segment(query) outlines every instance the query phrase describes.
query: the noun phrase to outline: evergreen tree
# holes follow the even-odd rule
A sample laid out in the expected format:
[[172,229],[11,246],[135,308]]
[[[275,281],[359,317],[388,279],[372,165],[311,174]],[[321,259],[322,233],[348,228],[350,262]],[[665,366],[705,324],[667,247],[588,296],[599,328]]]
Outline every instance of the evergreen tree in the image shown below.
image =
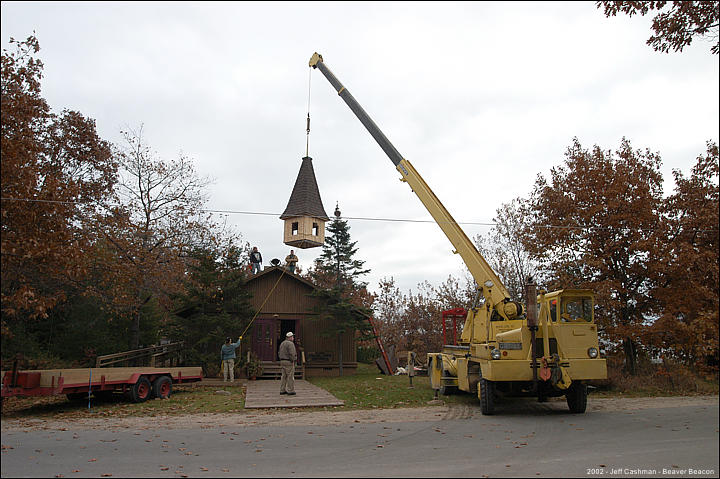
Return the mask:
[[336,204],[335,217],[328,226],[322,253],[316,262],[315,269],[310,274],[312,280],[317,284],[326,288],[338,287],[344,294],[349,294],[353,291],[365,288],[367,283],[359,281],[359,277],[369,273],[371,269],[363,269],[364,261],[353,258],[357,251],[356,241],[351,241],[350,228],[346,220],[341,219],[339,208]]
[[346,220],[341,219],[339,207],[336,205],[334,220],[327,227],[327,232],[322,254],[316,261],[315,267],[308,272],[309,278],[322,289],[312,295],[324,298],[318,311],[320,318],[333,318],[332,326],[321,334],[328,336],[338,336],[338,354],[339,372],[343,376],[342,340],[345,334],[353,334],[357,331],[361,331],[362,339],[368,339],[371,328],[367,318],[371,313],[369,307],[372,302],[372,297],[366,290],[367,283],[359,281],[360,277],[368,273],[370,269],[362,269],[365,261],[354,259],[357,250],[356,241],[351,241],[350,228]]
[[247,325],[254,313],[249,302],[250,296],[245,287],[245,270],[239,260],[243,256],[237,248],[231,247],[225,253],[208,249],[196,249],[192,255],[194,261],[190,267],[186,287],[186,292],[175,297],[176,313],[168,323],[166,333],[171,339],[184,341],[186,347],[185,358],[186,362],[201,365],[206,376],[214,376],[219,372],[220,360],[220,349],[226,337],[231,336],[234,342]]

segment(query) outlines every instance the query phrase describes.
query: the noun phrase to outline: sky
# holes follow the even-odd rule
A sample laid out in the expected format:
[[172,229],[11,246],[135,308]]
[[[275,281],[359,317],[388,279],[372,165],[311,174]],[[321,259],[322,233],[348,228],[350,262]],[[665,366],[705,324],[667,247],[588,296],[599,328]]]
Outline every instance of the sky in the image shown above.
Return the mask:
[[[316,51],[404,157],[412,163],[470,238],[488,232],[497,209],[516,198],[529,196],[538,175],[548,176],[551,168],[562,164],[575,136],[585,148],[617,149],[624,136],[635,149],[656,151],[662,157],[666,195],[673,191],[672,171],[678,169],[687,175],[709,140],[718,142],[719,64],[707,41],[696,40],[681,53],[657,53],[645,43],[651,34],[651,17],[607,17],[590,2],[1,2],[2,48],[8,50],[10,37],[21,40],[36,32],[45,69],[41,93],[56,113],[69,108],[95,120],[101,138],[122,145],[121,129],[142,127],[145,140],[165,161],[183,154],[193,158],[198,175],[211,178],[206,209],[224,211],[223,219],[263,254],[265,266],[273,258],[284,259],[291,249],[283,243],[283,223],[279,218],[287,204],[306,149],[306,114],[311,113],[309,150],[325,211],[332,217],[337,203],[369,273],[364,278],[374,292],[380,279],[392,277],[402,292],[416,291],[420,282],[438,285],[450,276],[463,277],[465,267],[450,243],[376,143],[322,75],[307,64]],[[295,250],[305,270],[321,254],[321,248]]]

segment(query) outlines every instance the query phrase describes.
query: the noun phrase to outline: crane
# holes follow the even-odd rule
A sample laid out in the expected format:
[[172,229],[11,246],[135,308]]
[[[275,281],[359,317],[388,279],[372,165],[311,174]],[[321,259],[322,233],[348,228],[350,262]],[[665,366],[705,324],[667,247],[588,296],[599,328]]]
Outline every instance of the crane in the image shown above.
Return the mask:
[[444,345],[441,353],[428,353],[428,369],[432,387],[446,394],[458,390],[478,394],[483,414],[494,414],[500,395],[535,396],[542,401],[551,396],[565,395],[571,412],[585,412],[587,400],[587,380],[607,378],[606,360],[599,357],[597,329],[594,320],[594,294],[591,290],[567,289],[551,292],[536,289],[530,281],[526,291],[527,312],[523,308],[522,303],[512,299],[500,279],[411,163],[403,157],[352,95],[327,66],[319,52],[310,57],[309,66],[320,71],[386,154],[400,174],[402,181],[407,183],[462,258],[478,286],[478,302],[468,311],[458,345]]

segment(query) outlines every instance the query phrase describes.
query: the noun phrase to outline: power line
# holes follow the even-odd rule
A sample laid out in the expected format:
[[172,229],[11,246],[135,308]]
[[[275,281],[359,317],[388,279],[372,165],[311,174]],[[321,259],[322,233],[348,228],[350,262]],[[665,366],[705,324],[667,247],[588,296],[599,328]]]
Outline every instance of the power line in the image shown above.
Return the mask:
[[[655,228],[641,229],[635,229],[627,227],[601,227],[554,225],[536,225],[535,228],[558,229],[584,230],[591,231],[629,231],[633,230],[643,232],[659,231]],[[405,219],[391,218],[369,217],[355,217],[347,216],[342,218],[346,220],[373,221],[389,222],[438,224],[439,222],[432,219]],[[228,210],[202,209],[198,212],[209,213],[250,215],[265,216],[272,216],[279,217],[280,213]],[[82,202],[37,199],[17,198],[9,198],[0,198],[3,201],[18,201],[48,203],[67,204],[88,205],[88,203]],[[463,222],[457,221],[456,224],[460,225],[483,226],[497,226],[496,222]],[[716,229],[700,229],[692,231],[714,233],[719,231]],[[119,204],[108,204],[108,206],[123,206]]]

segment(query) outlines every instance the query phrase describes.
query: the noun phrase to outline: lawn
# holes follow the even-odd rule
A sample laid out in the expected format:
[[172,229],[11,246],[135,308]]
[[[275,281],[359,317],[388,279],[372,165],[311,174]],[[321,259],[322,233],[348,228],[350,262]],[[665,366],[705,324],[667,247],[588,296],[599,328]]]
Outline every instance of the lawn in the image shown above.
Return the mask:
[[[3,401],[2,418],[44,418],[67,419],[74,418],[179,415],[206,413],[231,413],[244,414],[245,387],[243,381],[233,385],[213,386],[195,386],[187,385],[174,388],[171,397],[165,400],[151,400],[138,404],[127,401],[120,395],[107,400],[92,400],[88,409],[88,400],[69,401],[63,396],[39,398],[8,398]],[[330,408],[338,411],[361,409],[418,407],[425,406],[436,396],[430,386],[428,377],[414,376],[412,389],[408,376],[386,376],[380,373],[375,365],[359,363],[356,374],[340,377],[322,377],[308,378],[309,382],[328,391],[339,399],[344,401],[346,405]],[[682,375],[674,375],[672,379],[674,387],[670,387],[654,376],[619,380],[612,380],[614,387],[600,384],[592,396],[601,397],[665,396],[701,394],[718,394],[717,380],[701,384],[695,381],[684,384],[680,381]],[[447,404],[478,404],[478,398],[471,394],[461,393],[438,397]],[[322,410],[328,408],[303,408],[303,410]],[[224,394],[218,394],[217,390],[225,390]]]
[[[236,385],[210,386],[185,386],[175,387],[171,396],[165,400],[151,400],[141,403],[131,403],[118,394],[111,399],[101,400],[92,399],[89,409],[87,399],[70,401],[64,396],[25,398],[7,398],[3,401],[2,418],[20,418],[69,419],[73,418],[178,415],[205,413],[244,413],[245,389],[241,381]],[[434,398],[434,392],[430,387],[428,377],[414,377],[411,389],[408,376],[387,376],[380,374],[376,366],[360,363],[355,374],[342,377],[331,377],[309,378],[309,382],[326,390],[345,402],[344,406],[332,407],[336,410],[411,407],[424,406]],[[477,401],[472,395],[461,394],[441,397],[446,403],[465,403]],[[224,390],[228,394],[217,394],[217,390]],[[303,410],[325,409],[321,408],[303,408]]]
[[[67,419],[77,417],[110,417],[180,415],[202,413],[232,413],[243,412],[245,393],[241,383],[231,386],[218,387],[200,386],[175,386],[170,397],[164,400],[155,399],[140,403],[133,403],[118,394],[108,399],[92,399],[88,408],[88,399],[70,401],[64,396],[25,398],[7,398],[3,400],[2,418],[22,418]],[[228,394],[215,394],[220,389],[226,390]]]
[[[309,382],[326,390],[338,398],[345,401],[345,405],[342,409],[362,409],[408,407],[415,407],[426,406],[428,402],[434,399],[434,391],[431,389],[428,376],[417,376],[412,379],[413,386],[411,389],[409,377],[405,375],[395,376],[387,376],[380,374],[377,367],[373,365],[358,363],[357,374],[341,377],[322,377],[308,378]],[[447,403],[466,403],[478,400],[471,394],[458,394],[449,396],[439,396]]]

